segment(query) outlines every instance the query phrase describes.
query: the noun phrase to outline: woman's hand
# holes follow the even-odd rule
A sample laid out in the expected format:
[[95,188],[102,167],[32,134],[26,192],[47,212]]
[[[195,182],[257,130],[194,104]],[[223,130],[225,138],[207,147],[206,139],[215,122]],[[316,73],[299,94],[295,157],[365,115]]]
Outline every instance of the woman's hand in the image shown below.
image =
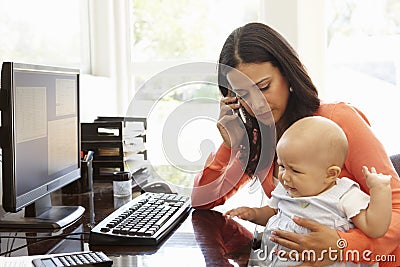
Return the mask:
[[238,119],[238,115],[233,111],[241,107],[239,103],[237,97],[228,96],[221,99],[220,104],[220,113],[218,122],[217,127],[220,132],[223,141],[227,147],[235,148],[239,147],[241,141],[246,131],[240,126],[242,122]]
[[[332,264],[337,261],[340,261],[339,255],[340,251],[344,247],[341,242],[346,242],[341,240],[335,229],[333,229],[313,221],[295,216],[294,215],[293,221],[297,224],[311,230],[311,232],[306,234],[300,234],[279,230],[272,231],[273,235],[270,240],[287,248],[292,251],[297,251],[299,256],[298,260],[303,261],[303,262],[300,266],[324,266]],[[282,251],[278,252],[280,257],[290,258],[289,254]],[[293,258],[293,253],[291,257]]]

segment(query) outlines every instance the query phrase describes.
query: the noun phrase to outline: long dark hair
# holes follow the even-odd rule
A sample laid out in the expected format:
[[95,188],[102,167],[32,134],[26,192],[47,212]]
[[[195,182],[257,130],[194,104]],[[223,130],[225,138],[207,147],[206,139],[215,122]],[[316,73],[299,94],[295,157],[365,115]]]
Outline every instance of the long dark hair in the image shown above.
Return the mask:
[[[292,89],[287,105],[286,109],[282,117],[276,125],[277,140],[289,126],[296,121],[304,117],[311,116],[316,112],[319,107],[320,103],[317,90],[295,51],[287,41],[276,31],[267,25],[260,23],[249,23],[233,31],[226,40],[220,53],[218,69],[218,81],[220,93],[225,96],[227,95],[229,86],[227,78],[227,74],[232,68],[236,68],[241,64],[270,62],[273,66],[277,67],[283,76],[287,79],[288,83]],[[250,155],[260,153],[250,147]],[[250,174],[255,174],[251,169],[245,171]],[[252,116],[251,120],[256,120]],[[258,123],[253,123],[253,125],[258,125]],[[253,138],[250,134],[249,139]]]

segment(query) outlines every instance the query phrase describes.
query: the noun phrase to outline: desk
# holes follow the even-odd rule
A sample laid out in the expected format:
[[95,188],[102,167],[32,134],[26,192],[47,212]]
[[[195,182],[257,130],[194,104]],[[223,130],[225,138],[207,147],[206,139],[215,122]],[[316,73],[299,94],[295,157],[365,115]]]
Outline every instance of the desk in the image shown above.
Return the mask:
[[[6,255],[11,256],[32,255],[94,250],[101,250],[114,260],[114,266],[247,266],[249,259],[252,244],[255,225],[243,223],[222,216],[220,212],[215,210],[192,210],[186,219],[158,246],[141,247],[125,246],[99,246],[93,247],[88,244],[88,234],[78,234],[84,232],[88,233],[92,227],[103,219],[122,203],[112,197],[112,183],[95,182],[93,192],[78,194],[64,194],[57,192],[52,194],[53,205],[80,205],[85,207],[85,214],[79,221],[65,229],[53,232],[40,231],[22,232],[0,232],[2,236],[19,237],[24,236],[32,238],[28,240],[4,238],[1,239],[1,253],[23,245],[29,246]],[[36,243],[35,237],[52,236],[71,233],[78,233],[68,237],[76,239],[59,238]]]

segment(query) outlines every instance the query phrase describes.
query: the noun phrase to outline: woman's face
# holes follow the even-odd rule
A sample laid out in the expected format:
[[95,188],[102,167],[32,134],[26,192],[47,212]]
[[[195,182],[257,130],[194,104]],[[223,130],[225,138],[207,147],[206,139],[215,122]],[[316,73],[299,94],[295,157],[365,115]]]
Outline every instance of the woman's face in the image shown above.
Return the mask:
[[[227,78],[233,90],[237,95],[241,104],[252,116],[256,116],[257,119],[267,125],[271,123],[271,113],[275,123],[278,123],[285,111],[290,93],[288,83],[281,73],[278,68],[273,66],[270,62],[264,62],[262,63],[253,63],[241,64],[235,69],[227,73]],[[248,77],[244,78],[243,74]]]

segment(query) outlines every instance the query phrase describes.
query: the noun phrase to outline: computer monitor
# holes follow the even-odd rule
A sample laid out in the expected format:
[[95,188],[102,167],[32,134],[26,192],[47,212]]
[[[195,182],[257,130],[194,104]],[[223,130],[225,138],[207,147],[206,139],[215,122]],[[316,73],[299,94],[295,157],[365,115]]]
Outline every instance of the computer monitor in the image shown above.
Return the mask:
[[80,178],[80,142],[79,99],[79,70],[74,69],[7,62],[3,62],[1,73],[0,105],[1,111],[0,143],[2,151],[2,204],[5,211],[10,212],[0,218],[0,228],[60,228],[72,223],[81,217],[84,211],[84,207],[52,206],[50,193]]

